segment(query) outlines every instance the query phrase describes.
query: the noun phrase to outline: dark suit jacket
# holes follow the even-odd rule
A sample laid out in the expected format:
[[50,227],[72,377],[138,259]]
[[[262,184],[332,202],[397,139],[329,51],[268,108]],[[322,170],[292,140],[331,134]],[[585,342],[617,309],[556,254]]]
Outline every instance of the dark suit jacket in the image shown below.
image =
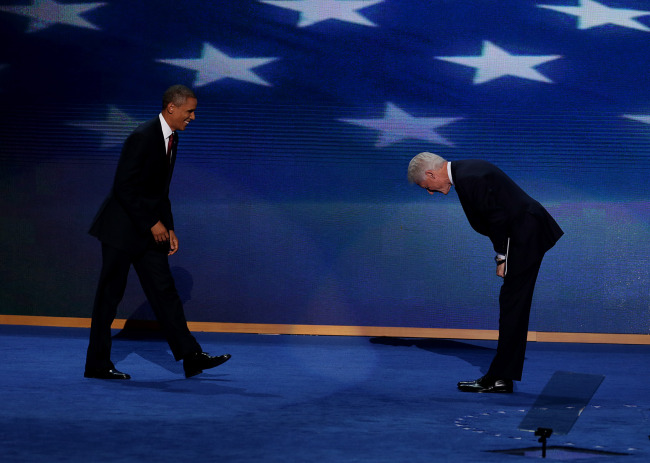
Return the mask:
[[89,233],[104,243],[129,252],[138,253],[155,243],[150,228],[160,220],[170,230],[174,229],[173,219],[169,197],[169,186],[175,161],[178,137],[176,132],[172,149],[172,164],[168,162],[161,124],[158,115],[155,118],[139,126],[125,141],[116,171],[112,190],[102,205],[94,220]]
[[508,273],[519,273],[542,259],[544,255],[557,241],[564,234],[560,227],[542,205],[527,194],[502,171],[491,163],[480,160],[451,161],[452,179],[461,204],[470,224],[474,230],[490,239],[496,252],[508,256]]

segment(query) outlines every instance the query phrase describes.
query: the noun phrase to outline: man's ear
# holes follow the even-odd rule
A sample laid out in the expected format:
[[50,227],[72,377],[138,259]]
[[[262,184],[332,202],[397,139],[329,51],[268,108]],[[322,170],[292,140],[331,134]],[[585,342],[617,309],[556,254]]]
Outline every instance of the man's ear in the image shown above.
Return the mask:
[[166,109],[167,113],[172,114],[173,114],[175,106],[173,102],[171,102],[167,105]]
[[436,178],[436,175],[434,170],[426,170],[425,172],[425,176],[434,179],[432,178]]

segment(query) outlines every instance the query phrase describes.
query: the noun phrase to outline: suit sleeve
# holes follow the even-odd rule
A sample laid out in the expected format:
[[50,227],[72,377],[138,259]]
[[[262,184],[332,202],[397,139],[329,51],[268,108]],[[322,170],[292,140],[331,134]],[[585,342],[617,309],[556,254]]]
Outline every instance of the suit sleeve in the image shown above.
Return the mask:
[[500,196],[504,194],[498,182],[494,182],[489,178],[476,179],[478,186],[472,189],[473,199],[473,204],[477,205],[478,212],[481,216],[482,222],[486,228],[484,232],[491,241],[495,252],[499,254],[506,255],[510,224],[510,215],[508,210],[504,206],[509,202]]
[[[114,195],[139,230],[144,234],[149,233],[152,227],[158,222],[159,218],[150,201],[147,201],[144,194],[145,170],[147,166],[147,137],[142,133],[135,132],[129,136],[124,145],[117,169],[113,187]],[[171,207],[168,213],[171,217]]]
[[171,203],[169,199],[168,192],[167,190],[167,194],[163,206],[162,216],[161,221],[164,223],[168,230],[174,230],[174,225],[172,212],[171,207]]

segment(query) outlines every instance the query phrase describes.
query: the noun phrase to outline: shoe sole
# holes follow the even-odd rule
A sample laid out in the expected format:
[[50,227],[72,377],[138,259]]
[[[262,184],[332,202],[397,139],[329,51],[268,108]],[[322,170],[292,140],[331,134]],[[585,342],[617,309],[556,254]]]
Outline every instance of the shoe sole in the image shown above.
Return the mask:
[[514,392],[512,390],[502,389],[483,389],[463,388],[459,387],[458,389],[462,392],[483,393],[510,393]]
[[[195,376],[199,374],[203,373],[204,370],[198,370],[194,371],[185,371],[185,377],[188,378]],[[224,359],[219,363],[209,368],[214,368],[223,364],[228,361],[231,357],[232,356],[228,356],[228,357]]]
[[84,373],[84,378],[96,379],[109,380],[129,380],[131,376],[112,376],[108,377],[89,374]]

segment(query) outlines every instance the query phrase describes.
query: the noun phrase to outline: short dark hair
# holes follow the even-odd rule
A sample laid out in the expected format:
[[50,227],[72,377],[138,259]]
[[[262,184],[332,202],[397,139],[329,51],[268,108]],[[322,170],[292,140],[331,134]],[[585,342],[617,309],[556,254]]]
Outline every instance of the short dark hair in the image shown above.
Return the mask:
[[177,106],[183,105],[188,98],[196,98],[195,93],[189,88],[183,85],[177,84],[179,85],[174,85],[168,88],[163,94],[162,107],[164,109],[172,102]]

